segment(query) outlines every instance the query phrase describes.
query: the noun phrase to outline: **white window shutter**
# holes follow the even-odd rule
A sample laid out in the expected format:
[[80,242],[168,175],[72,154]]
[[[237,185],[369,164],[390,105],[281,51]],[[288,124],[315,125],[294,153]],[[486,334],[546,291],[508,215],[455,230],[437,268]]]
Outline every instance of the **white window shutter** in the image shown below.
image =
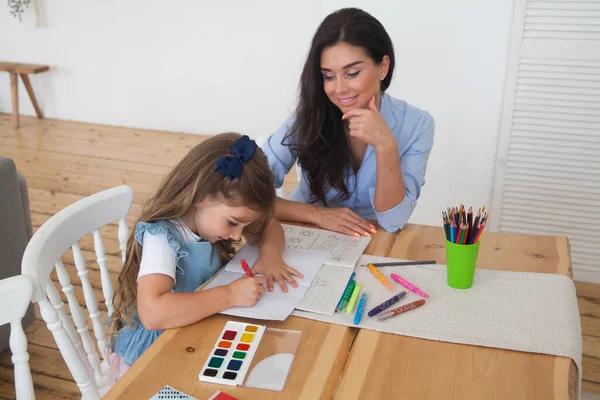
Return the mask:
[[516,0],[506,80],[490,221],[492,230],[545,235],[563,235],[569,237],[575,279],[600,283],[600,0],[578,1],[542,0],[538,1]]

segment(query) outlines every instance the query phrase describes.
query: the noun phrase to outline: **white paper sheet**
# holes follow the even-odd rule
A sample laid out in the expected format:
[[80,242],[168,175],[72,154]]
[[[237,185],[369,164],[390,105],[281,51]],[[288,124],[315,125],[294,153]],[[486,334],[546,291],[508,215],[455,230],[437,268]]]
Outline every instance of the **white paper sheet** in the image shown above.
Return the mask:
[[[284,293],[278,284],[274,284],[274,291],[265,293],[261,299],[252,307],[234,307],[222,312],[222,314],[259,319],[274,320],[285,320],[304,297],[305,293],[317,275],[328,255],[324,252],[318,251],[285,249],[282,258],[288,265],[302,273],[305,277],[297,279],[298,287],[295,288],[288,284],[288,292]],[[205,290],[218,286],[226,285],[237,279],[245,276],[239,260],[244,259],[252,269],[259,255],[259,249],[254,246],[245,245],[216,277],[206,286]]]
[[[296,289],[288,285],[289,292],[284,294],[276,283],[274,292],[267,292],[253,308],[237,307],[224,311],[223,314],[262,319],[283,320],[295,309],[303,310],[332,316],[358,260],[372,238],[366,237],[354,237],[326,230],[282,224],[285,233],[286,245],[282,258],[288,265],[302,273],[305,277],[296,280],[299,285]],[[244,259],[252,268],[259,255],[259,247],[245,245],[226,266],[219,276],[206,287],[208,288],[227,284],[245,275],[239,260]]]
[[336,266],[324,265],[323,266],[295,309],[329,315],[333,315],[336,307],[344,291],[352,273],[353,269]]
[[287,249],[298,249],[324,251],[330,254],[324,264],[340,266],[353,269],[362,254],[372,239],[368,237],[354,237],[343,234],[325,230],[304,227],[292,225],[282,224],[285,233],[286,245]]
[[[291,313],[297,304],[302,298],[308,287],[299,285],[296,289],[288,285],[288,292],[284,293],[278,285],[274,285],[274,292],[267,291],[255,305],[251,307],[233,307],[221,312],[221,314],[258,319],[271,320],[285,320]],[[241,279],[244,275],[222,269],[218,275],[203,289],[206,290],[220,286],[226,285],[237,279]]]
[[[285,249],[282,255],[282,257],[286,264],[300,272],[304,278],[299,278],[295,277],[296,282],[300,285],[308,287],[317,275],[321,267],[327,258],[329,254],[321,251],[305,250]],[[243,258],[248,264],[252,268],[259,255],[259,247],[246,245],[240,249],[229,263],[225,267],[226,270],[239,273],[244,274],[240,262]]]

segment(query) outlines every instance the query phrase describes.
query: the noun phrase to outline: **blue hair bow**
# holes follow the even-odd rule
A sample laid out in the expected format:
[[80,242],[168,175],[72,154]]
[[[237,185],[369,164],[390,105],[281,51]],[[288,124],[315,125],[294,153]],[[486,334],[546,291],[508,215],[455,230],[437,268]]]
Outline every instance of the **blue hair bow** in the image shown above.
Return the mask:
[[241,177],[243,163],[247,163],[255,153],[258,146],[255,141],[251,139],[246,135],[245,135],[235,141],[231,148],[231,153],[235,156],[220,156],[217,162],[215,171],[224,173],[228,178],[230,180]]

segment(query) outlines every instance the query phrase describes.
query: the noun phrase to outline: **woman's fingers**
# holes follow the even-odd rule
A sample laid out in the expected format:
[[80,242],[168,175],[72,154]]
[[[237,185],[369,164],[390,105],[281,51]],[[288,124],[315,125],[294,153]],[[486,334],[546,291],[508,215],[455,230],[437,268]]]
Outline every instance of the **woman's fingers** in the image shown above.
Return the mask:
[[346,226],[352,229],[361,235],[368,236],[370,237],[372,232],[372,225],[367,221],[351,210],[349,209],[345,209],[345,213],[343,214],[347,222]]

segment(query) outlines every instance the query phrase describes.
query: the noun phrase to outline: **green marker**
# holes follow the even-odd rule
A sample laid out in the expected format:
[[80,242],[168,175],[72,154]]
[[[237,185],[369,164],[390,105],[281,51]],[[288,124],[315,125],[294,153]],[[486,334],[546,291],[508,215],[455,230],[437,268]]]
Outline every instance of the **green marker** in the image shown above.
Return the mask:
[[351,279],[342,297],[342,299],[338,310],[341,311],[345,309],[348,304],[349,301],[354,289],[356,282],[352,279]]
[[349,302],[346,311],[349,313],[353,312],[355,304],[356,304],[361,288],[361,284],[357,282],[356,283]]

